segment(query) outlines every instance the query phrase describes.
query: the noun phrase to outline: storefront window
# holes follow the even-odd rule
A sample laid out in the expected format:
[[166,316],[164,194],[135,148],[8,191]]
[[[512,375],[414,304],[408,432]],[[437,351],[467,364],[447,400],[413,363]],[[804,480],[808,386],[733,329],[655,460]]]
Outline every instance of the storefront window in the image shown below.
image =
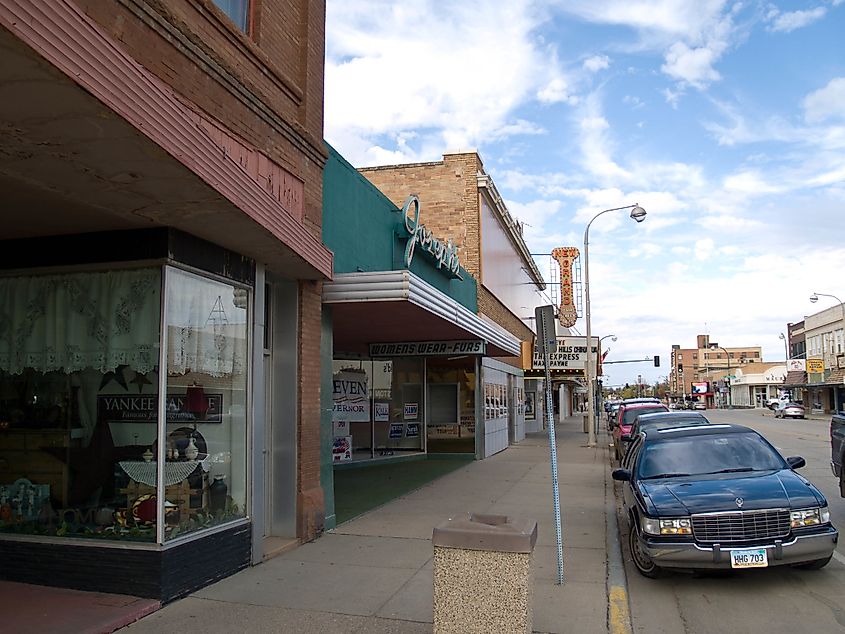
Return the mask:
[[[0,533],[148,542],[156,542],[158,509],[164,507],[164,534],[167,539],[245,515],[246,494],[247,291],[173,268],[167,268],[167,325],[168,329],[166,421],[159,421],[159,381],[162,271],[160,267],[128,270],[0,277]],[[165,478],[165,501],[160,504],[156,495],[159,471]],[[159,469],[159,429],[165,429],[163,467]]]
[[422,451],[424,447],[422,432],[425,417],[423,396],[424,362],[423,358],[396,358],[373,360],[333,360],[333,462],[337,463],[398,455]]
[[244,289],[168,267],[166,284],[167,370],[167,409],[164,476],[165,480],[165,534],[168,539],[245,516],[247,493],[247,462],[246,429],[248,349],[248,295]]
[[161,268],[118,271],[0,277],[0,533],[148,541],[155,540],[155,528],[148,521],[149,503],[132,508],[127,506],[122,461],[153,459],[149,449],[155,434],[159,353]]
[[[428,446],[428,453],[475,453],[475,361],[463,359],[455,360],[430,358],[427,363],[428,393],[429,397]],[[499,407],[504,401],[504,392],[494,394],[487,393],[485,407]]]

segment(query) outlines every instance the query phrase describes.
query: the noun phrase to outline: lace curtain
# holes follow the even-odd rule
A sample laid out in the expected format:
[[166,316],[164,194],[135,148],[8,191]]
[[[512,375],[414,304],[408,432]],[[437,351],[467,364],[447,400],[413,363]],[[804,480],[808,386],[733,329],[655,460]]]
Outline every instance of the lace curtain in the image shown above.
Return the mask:
[[27,367],[41,372],[60,371],[67,373],[92,368],[104,373],[126,364],[141,374],[152,371],[158,365],[160,321],[160,268],[133,270],[5,277],[0,277],[0,370],[19,375]]
[[235,304],[234,289],[231,285],[176,269],[168,269],[167,328],[167,344],[168,374],[179,375],[190,372],[201,373],[216,377],[224,377],[245,374],[247,365],[247,308]]

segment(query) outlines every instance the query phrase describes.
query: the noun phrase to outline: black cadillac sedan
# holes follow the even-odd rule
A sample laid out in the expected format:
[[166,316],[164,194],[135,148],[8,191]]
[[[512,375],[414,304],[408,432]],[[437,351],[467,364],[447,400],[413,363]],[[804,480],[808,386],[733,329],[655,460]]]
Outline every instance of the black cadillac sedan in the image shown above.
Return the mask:
[[688,569],[720,568],[737,569],[790,565],[811,569],[821,568],[830,561],[838,539],[838,532],[831,524],[826,498],[814,485],[793,470],[805,465],[802,457],[783,458],[757,431],[736,424],[713,424],[701,426],[660,429],[640,433],[632,442],[621,468],[613,471],[612,479],[624,482],[624,507],[631,526],[629,543],[633,560],[639,572],[648,577],[658,576],[663,568]]

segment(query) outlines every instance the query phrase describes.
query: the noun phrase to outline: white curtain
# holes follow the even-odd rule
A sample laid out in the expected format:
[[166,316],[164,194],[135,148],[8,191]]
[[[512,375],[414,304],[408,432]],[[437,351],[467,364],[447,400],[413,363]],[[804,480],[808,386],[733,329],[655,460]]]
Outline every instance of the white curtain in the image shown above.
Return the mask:
[[167,282],[168,295],[167,302],[167,370],[170,375],[192,372],[205,374],[215,377],[226,377],[245,373],[247,357],[247,311],[245,306],[238,306],[235,302],[233,286],[169,267]]
[[92,368],[104,373],[126,364],[142,374],[152,371],[158,363],[160,322],[160,268],[134,270],[0,277],[0,370],[19,375],[27,367],[41,372],[60,371],[67,373]]

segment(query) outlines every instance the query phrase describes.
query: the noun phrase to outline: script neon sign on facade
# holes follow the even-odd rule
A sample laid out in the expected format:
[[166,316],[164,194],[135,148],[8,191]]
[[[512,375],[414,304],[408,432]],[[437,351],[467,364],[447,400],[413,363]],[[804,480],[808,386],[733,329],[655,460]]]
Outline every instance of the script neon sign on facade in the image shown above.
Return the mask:
[[408,241],[405,252],[405,265],[409,269],[413,259],[414,251],[417,245],[431,256],[435,261],[438,269],[444,268],[449,275],[462,280],[460,273],[460,264],[457,253],[457,247],[452,243],[451,239],[444,243],[433,236],[432,232],[428,230],[420,222],[420,203],[418,197],[412,194],[407,199],[403,205],[402,212],[404,220],[404,228],[407,233]]

